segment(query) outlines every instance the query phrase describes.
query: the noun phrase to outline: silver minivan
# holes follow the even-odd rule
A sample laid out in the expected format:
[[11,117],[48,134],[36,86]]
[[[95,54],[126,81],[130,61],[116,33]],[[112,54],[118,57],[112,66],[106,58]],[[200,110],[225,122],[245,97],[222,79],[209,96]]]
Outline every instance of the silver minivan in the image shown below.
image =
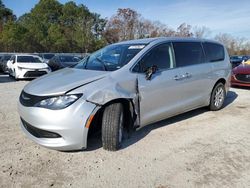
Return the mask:
[[226,48],[218,42],[207,40],[187,38],[151,38],[121,42],[107,46],[91,54],[74,67],[63,69],[46,75],[31,82],[25,86],[20,96],[18,108],[21,119],[21,127],[25,134],[34,141],[46,147],[58,150],[75,150],[87,148],[87,137],[90,132],[101,131],[103,148],[107,150],[116,150],[120,148],[124,136],[137,128],[198,108],[206,106],[211,110],[215,111],[222,108],[230,82],[231,66]]

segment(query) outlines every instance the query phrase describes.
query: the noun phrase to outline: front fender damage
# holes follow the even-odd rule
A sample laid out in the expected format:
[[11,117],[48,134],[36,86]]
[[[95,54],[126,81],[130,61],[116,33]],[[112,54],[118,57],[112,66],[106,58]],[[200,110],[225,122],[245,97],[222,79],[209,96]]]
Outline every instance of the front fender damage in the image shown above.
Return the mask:
[[119,99],[125,99],[129,101],[130,103],[130,109],[133,120],[133,124],[134,128],[138,127],[140,124],[140,106],[139,99],[140,101],[138,86],[138,81],[137,76],[135,76],[129,79],[125,80],[124,79],[120,80],[116,80],[109,76],[105,79],[99,81],[95,83],[97,89],[93,89],[91,93],[92,94],[87,95],[86,101],[93,103],[100,107],[112,101]]

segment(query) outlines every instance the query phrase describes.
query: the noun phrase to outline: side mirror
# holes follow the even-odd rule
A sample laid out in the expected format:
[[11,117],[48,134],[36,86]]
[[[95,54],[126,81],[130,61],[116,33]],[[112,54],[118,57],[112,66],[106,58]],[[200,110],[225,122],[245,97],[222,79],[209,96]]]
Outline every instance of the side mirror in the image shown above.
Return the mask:
[[146,75],[145,76],[146,80],[151,80],[153,73],[154,75],[157,70],[157,66],[155,65],[152,66],[146,69],[145,73]]

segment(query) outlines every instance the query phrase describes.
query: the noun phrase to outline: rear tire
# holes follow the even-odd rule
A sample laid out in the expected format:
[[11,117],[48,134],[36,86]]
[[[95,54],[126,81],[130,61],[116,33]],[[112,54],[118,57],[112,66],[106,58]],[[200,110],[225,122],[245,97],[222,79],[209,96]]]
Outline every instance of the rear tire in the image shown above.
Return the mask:
[[224,84],[220,82],[220,83],[217,84],[214,88],[211,95],[209,109],[213,111],[215,111],[220,110],[223,106],[225,100],[226,94],[226,92]]
[[106,107],[103,114],[102,123],[102,141],[103,147],[105,150],[114,151],[118,150],[121,146],[122,138],[123,138],[124,126],[124,109],[122,104],[120,103],[113,103]]

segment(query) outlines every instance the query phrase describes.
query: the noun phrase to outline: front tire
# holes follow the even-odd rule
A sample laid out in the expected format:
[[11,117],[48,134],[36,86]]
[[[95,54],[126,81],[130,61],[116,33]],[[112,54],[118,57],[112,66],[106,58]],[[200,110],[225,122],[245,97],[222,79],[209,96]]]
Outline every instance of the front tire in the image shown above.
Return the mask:
[[118,150],[121,146],[122,138],[123,138],[124,126],[124,109],[122,104],[120,103],[113,103],[106,107],[103,114],[102,123],[102,141],[103,147],[105,150],[114,151]]
[[220,110],[223,106],[225,100],[226,94],[226,92],[225,87],[223,83],[218,83],[214,88],[211,95],[209,109],[213,111],[215,111]]

